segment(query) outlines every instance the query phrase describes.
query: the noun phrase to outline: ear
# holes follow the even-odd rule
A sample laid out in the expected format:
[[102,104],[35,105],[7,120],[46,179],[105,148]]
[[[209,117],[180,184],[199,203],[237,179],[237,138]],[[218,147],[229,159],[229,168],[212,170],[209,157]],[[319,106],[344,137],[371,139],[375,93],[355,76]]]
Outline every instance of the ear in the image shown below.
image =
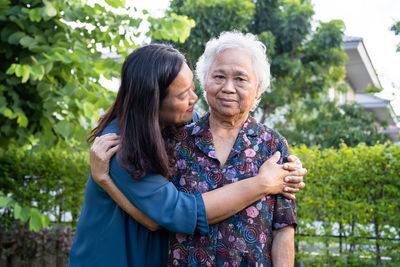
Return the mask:
[[261,84],[259,84],[257,88],[257,90],[256,94],[255,99],[258,99],[262,93],[261,88]]

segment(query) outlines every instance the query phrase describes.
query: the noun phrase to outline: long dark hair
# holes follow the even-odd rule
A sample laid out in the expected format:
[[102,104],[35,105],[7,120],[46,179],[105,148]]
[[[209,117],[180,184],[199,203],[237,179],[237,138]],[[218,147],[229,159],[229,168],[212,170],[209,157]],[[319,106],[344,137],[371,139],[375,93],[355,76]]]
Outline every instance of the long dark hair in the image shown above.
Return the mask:
[[170,179],[173,169],[173,160],[170,156],[172,149],[161,133],[159,118],[159,109],[160,105],[167,94],[167,89],[177,76],[186,58],[179,51],[168,45],[160,44],[151,44],[136,49],[126,59],[122,67],[121,76],[121,85],[114,104],[100,120],[98,125],[91,133],[88,139],[89,143],[103,131],[106,126],[115,119],[118,119],[118,124],[121,140],[120,148],[117,154],[119,164],[129,172],[134,179],[141,179],[149,172],[158,173]]

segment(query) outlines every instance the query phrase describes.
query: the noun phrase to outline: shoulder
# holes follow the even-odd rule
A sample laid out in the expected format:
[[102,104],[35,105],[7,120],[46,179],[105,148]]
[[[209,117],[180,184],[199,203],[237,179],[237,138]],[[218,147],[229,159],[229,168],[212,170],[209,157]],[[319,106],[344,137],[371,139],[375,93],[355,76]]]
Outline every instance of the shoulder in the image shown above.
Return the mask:
[[119,135],[118,120],[116,119],[114,120],[106,126],[102,132],[101,132],[100,136],[110,133],[114,133],[118,135]]
[[258,127],[259,131],[258,135],[262,140],[266,142],[271,151],[279,151],[281,152],[283,157],[285,158],[289,156],[289,152],[288,143],[285,137],[280,134],[277,130],[270,128],[265,125],[258,123]]
[[259,131],[259,135],[261,136],[262,134],[264,138],[268,140],[271,140],[276,143],[280,143],[285,142],[287,143],[285,137],[282,136],[277,130],[270,128],[264,124],[258,123],[257,124]]

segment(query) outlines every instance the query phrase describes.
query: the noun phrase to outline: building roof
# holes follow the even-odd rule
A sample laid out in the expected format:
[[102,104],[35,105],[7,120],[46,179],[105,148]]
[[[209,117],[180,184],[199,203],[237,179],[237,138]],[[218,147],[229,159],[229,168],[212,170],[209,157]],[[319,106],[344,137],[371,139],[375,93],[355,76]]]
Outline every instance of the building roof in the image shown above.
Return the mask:
[[364,90],[370,85],[382,88],[380,82],[364,44],[363,39],[364,38],[351,36],[344,36],[344,47],[348,57],[348,62],[346,65],[346,75],[351,87],[355,90],[355,99],[357,103],[367,110],[373,112],[377,120],[381,122],[386,121],[389,125],[383,132],[388,134],[392,141],[397,141],[397,135],[400,134],[400,123],[389,101],[375,96],[364,93]]

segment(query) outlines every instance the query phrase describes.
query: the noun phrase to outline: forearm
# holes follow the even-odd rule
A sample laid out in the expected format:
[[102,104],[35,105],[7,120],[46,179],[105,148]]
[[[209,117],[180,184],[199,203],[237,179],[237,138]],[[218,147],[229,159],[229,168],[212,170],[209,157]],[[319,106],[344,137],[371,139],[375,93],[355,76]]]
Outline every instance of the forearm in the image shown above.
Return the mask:
[[134,219],[141,224],[150,230],[155,231],[163,228],[152,220],[140,210],[133,205],[117,187],[111,179],[108,179],[99,184],[110,196],[120,207],[122,209]]
[[252,177],[222,187],[202,194],[204,203],[206,210],[208,223],[213,224],[217,223],[237,213],[258,200],[265,196],[268,192],[265,187],[261,186],[257,178],[256,177]]
[[277,267],[281,267],[294,266],[294,226],[287,226],[281,229],[273,231],[272,254],[272,260],[273,266]]

